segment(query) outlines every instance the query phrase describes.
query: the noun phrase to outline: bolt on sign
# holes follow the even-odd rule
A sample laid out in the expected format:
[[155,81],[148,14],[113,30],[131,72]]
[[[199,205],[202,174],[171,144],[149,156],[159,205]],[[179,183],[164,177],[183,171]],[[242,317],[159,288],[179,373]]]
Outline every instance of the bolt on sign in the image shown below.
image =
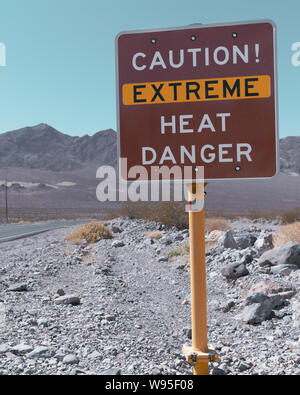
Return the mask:
[[[199,166],[204,166],[205,180],[270,178],[276,174],[278,169],[277,74],[276,65],[276,28],[273,22],[268,20],[210,25],[193,25],[185,27],[167,29],[123,32],[118,35],[116,41],[119,150],[119,157],[127,159],[127,169],[140,164],[146,168],[150,179],[150,168],[154,166],[180,166],[184,175],[184,166],[191,166],[194,172],[193,179]],[[121,168],[122,178],[128,179],[126,169]]]

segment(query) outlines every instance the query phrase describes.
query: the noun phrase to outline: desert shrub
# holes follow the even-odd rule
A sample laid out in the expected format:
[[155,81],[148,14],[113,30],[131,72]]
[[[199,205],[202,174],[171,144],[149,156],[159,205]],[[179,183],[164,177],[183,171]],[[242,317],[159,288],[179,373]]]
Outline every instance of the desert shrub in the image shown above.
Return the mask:
[[185,211],[185,207],[183,203],[179,202],[163,202],[153,206],[151,214],[152,220],[159,222],[169,227],[174,226],[179,229],[185,229],[189,227],[188,219],[188,215]]
[[176,248],[173,249],[168,251],[166,255],[167,258],[172,258],[172,257],[188,255],[190,250],[189,245],[188,243],[183,243],[180,247]]
[[145,232],[144,235],[145,236],[148,238],[153,239],[157,239],[155,240],[162,238],[163,234],[162,232],[158,231],[148,231],[150,232]]
[[115,213],[110,213],[106,215],[105,220],[108,221],[118,218],[119,218],[119,215]]
[[209,217],[205,219],[205,230],[209,231],[210,232],[214,230],[218,230],[225,231],[231,229],[231,227],[229,223],[225,218],[217,217]]
[[279,211],[269,211],[251,210],[253,211],[249,211],[245,216],[249,219],[253,220],[256,219],[260,219],[271,220],[280,219],[281,215],[281,212]]
[[166,257],[169,258],[170,258],[183,255],[182,252],[182,251],[180,247],[176,248],[175,248],[171,250],[170,250],[166,253]]
[[300,243],[300,222],[294,222],[296,223],[289,224],[282,227],[279,230],[273,237],[273,241],[274,247],[277,247],[290,241]]
[[126,217],[133,219],[138,218],[142,219],[146,221],[152,221],[160,223],[165,225],[169,227],[175,226],[179,229],[184,229],[188,228],[188,215],[185,211],[184,203],[180,202],[161,202],[157,203],[137,202],[125,202],[120,210],[120,215]]
[[294,208],[296,209],[286,210],[261,211],[258,210],[254,211],[250,211],[246,216],[247,218],[252,219],[278,220],[279,221],[283,224],[291,224],[295,222],[300,221],[300,208]]
[[[164,224],[169,227],[175,226],[179,229],[184,229],[188,228],[188,214],[185,210],[185,202],[160,202],[154,203],[142,202],[125,202],[120,210],[120,215],[126,217],[133,219],[139,218],[148,221],[153,221]],[[230,225],[228,221],[242,217],[245,217],[253,220],[256,219],[275,220],[279,221],[283,224],[289,224],[300,220],[300,208],[289,210],[281,210],[265,211],[253,210],[246,213],[229,213],[222,210],[210,212],[206,212],[206,231],[219,230],[226,230],[231,229]]]
[[[136,202],[127,202],[123,204],[119,215],[133,219],[139,218],[148,221],[152,221],[160,223],[170,227],[174,226],[179,229],[187,229],[189,226],[189,221],[188,214],[185,210],[185,202],[160,202],[156,203]],[[206,218],[205,224],[206,230],[210,231],[215,230],[226,230],[231,229],[229,222],[223,217],[221,217],[221,212],[213,215],[209,214]]]
[[86,224],[82,225],[79,229],[71,234],[67,237],[67,240],[74,243],[78,243],[78,240],[83,241],[81,240],[85,239],[90,243],[94,243],[102,239],[110,239],[114,236],[113,235],[109,229],[104,224],[100,222],[93,222]]
[[286,211],[282,211],[280,215],[281,219],[281,222],[284,224],[291,224],[295,222],[300,221],[300,208],[296,208],[291,210]]
[[131,219],[145,219],[150,216],[150,204],[148,203],[140,201],[136,202],[129,201],[124,203],[123,204],[120,210],[120,215],[124,217],[127,217]]

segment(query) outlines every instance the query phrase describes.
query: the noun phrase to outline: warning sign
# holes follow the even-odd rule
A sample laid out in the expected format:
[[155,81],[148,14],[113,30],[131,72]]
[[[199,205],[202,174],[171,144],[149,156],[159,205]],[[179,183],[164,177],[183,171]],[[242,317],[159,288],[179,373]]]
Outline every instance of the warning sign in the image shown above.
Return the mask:
[[[148,170],[154,166],[180,167],[191,166],[197,171],[198,166],[204,166],[205,180],[252,178],[269,178],[277,173],[277,151],[278,139],[277,116],[276,39],[276,30],[273,21],[254,21],[230,24],[208,25],[194,25],[184,28],[126,32],[119,34],[116,41],[119,151],[120,157],[127,159],[127,169],[137,165],[142,165]],[[127,174],[121,168],[123,178],[128,179]]]

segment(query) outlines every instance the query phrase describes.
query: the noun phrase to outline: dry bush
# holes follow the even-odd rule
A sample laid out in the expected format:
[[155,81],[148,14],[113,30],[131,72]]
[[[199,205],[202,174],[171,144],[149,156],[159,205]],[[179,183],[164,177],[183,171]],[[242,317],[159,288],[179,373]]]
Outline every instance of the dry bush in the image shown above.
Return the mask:
[[280,217],[280,212],[278,211],[265,211],[255,210],[251,210],[244,216],[247,217],[247,218],[252,220],[257,219],[261,219],[272,220],[277,218]]
[[169,227],[175,226],[178,229],[184,229],[188,228],[189,224],[188,219],[188,215],[185,211],[185,205],[181,202],[163,202],[153,206],[151,216],[155,222],[159,222]]
[[189,244],[187,243],[183,243],[180,247],[176,248],[173,249],[168,251],[166,255],[167,258],[172,258],[172,257],[188,255],[190,251]]
[[150,210],[149,203],[139,201],[137,202],[128,201],[128,202],[123,203],[123,204],[120,210],[120,215],[124,217],[127,217],[131,219],[146,219],[150,214]]
[[291,224],[295,222],[300,221],[300,208],[296,208],[294,209],[288,210],[284,210],[262,211],[250,211],[246,216],[247,218],[252,219],[278,220],[283,224]]
[[290,241],[300,243],[300,222],[294,222],[296,223],[289,224],[282,227],[279,230],[273,237],[273,243],[275,248]]
[[[120,215],[134,219],[140,218],[146,221],[152,221],[160,223],[170,227],[174,226],[179,229],[187,229],[189,226],[189,221],[188,214],[185,210],[185,202],[168,202],[152,203],[142,202],[125,202],[120,210]],[[221,212],[219,213],[215,213],[214,216],[208,215],[205,222],[206,230],[210,231],[215,230],[226,230],[231,229],[229,222],[223,217],[221,217]]]
[[296,209],[286,211],[282,211],[280,215],[281,219],[281,222],[284,224],[292,224],[295,222],[300,221],[300,208],[294,208]]
[[118,218],[119,218],[119,215],[115,213],[111,213],[107,215],[106,214],[105,220],[108,221]]
[[218,230],[225,231],[231,229],[231,227],[228,221],[224,218],[221,218],[209,217],[205,219],[205,230],[206,230],[210,232],[214,230]]
[[145,232],[144,235],[145,236],[148,238],[157,240],[158,239],[162,238],[163,234],[162,232],[158,231],[148,231],[150,232]]
[[72,240],[71,237],[73,235],[69,235],[67,238],[67,240],[71,242],[74,245],[78,246],[82,244],[82,242],[83,238],[76,237],[72,237]]
[[133,219],[138,218],[142,219],[146,221],[152,221],[160,223],[165,225],[169,227],[175,226],[179,229],[184,229],[188,228],[188,216],[185,210],[184,203],[180,202],[162,202],[158,203],[138,202],[125,202],[120,210],[120,215],[126,217]]
[[171,250],[170,250],[166,253],[166,257],[170,259],[170,258],[183,255],[182,252],[181,248],[179,247]]
[[82,225],[79,229],[71,234],[67,237],[67,240],[73,243],[78,243],[78,241],[83,241],[81,240],[85,239],[90,243],[94,243],[102,239],[110,239],[114,236],[113,235],[109,229],[103,223],[99,222],[93,222],[86,224]]

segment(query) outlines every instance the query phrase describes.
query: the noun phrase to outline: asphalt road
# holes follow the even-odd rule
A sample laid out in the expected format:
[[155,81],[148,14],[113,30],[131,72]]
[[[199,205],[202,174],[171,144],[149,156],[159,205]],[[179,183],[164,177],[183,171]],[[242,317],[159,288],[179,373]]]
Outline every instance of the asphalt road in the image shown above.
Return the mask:
[[35,235],[41,233],[51,230],[57,229],[70,226],[83,224],[89,221],[82,220],[76,220],[72,221],[54,221],[34,223],[24,224],[8,224],[0,225],[0,243],[14,240]]

